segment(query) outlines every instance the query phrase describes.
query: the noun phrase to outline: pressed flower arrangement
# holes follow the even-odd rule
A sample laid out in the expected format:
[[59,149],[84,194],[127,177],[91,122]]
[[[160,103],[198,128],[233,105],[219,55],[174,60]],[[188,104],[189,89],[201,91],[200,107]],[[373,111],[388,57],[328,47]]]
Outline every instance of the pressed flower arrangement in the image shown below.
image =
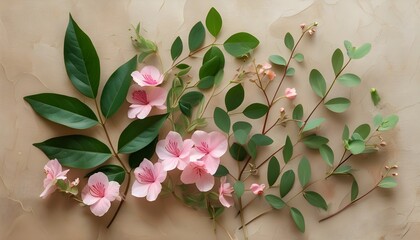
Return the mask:
[[[330,147],[329,139],[317,130],[329,120],[325,118],[312,118],[317,109],[324,107],[335,114],[343,113],[350,107],[351,101],[344,97],[331,98],[329,94],[337,82],[346,87],[357,87],[362,79],[355,74],[346,72],[346,68],[352,60],[363,58],[371,49],[370,43],[355,47],[348,41],[344,42],[346,57],[338,47],[331,56],[333,79],[328,85],[322,73],[316,69],[310,70],[309,83],[314,93],[319,98],[313,109],[306,110],[301,103],[290,109],[279,106],[281,101],[293,101],[301,93],[291,86],[283,86],[284,80],[293,77],[296,70],[291,66],[304,62],[304,55],[297,50],[302,38],[314,36],[318,23],[300,25],[301,33],[296,42],[291,33],[285,33],[284,44],[290,52],[287,58],[277,55],[268,56],[269,63],[257,64],[251,53],[261,42],[250,33],[240,32],[232,35],[221,44],[216,43],[222,27],[222,18],[216,9],[212,8],[205,19],[205,24],[199,22],[192,27],[185,45],[181,37],[176,37],[170,49],[172,65],[167,69],[145,64],[148,57],[160,57],[157,45],[140,34],[140,24],[135,29],[135,36],[132,40],[138,54],[119,67],[108,79],[103,89],[99,93],[100,71],[99,58],[92,42],[70,15],[64,42],[64,57],[67,73],[73,85],[80,93],[94,102],[95,111],[77,98],[53,93],[44,93],[24,97],[35,112],[46,119],[73,129],[87,129],[99,125],[107,135],[106,143],[86,135],[70,135],[52,138],[34,145],[46,154],[50,160],[45,166],[44,190],[40,196],[45,198],[57,190],[70,195],[83,206],[88,206],[93,214],[100,217],[106,214],[115,200],[120,201],[107,228],[112,224],[128,194],[154,202],[161,193],[168,193],[192,208],[206,209],[213,222],[222,214],[225,208],[234,207],[238,209],[244,238],[248,240],[247,225],[269,212],[277,210],[288,211],[298,230],[305,232],[304,214],[291,201],[300,194],[311,206],[327,211],[329,202],[318,192],[311,190],[311,186],[333,176],[339,178],[344,176],[353,178],[349,187],[350,197],[348,204],[320,220],[325,220],[348,208],[377,188],[391,188],[397,185],[395,179],[397,166],[385,166],[385,170],[376,183],[366,193],[359,193],[358,179],[354,176],[350,160],[365,154],[373,154],[387,145],[380,133],[393,129],[399,120],[396,115],[385,116],[375,115],[372,125],[365,123],[355,127],[353,131],[343,122],[342,142],[344,147],[336,150]],[[133,120],[121,133],[116,147],[109,135],[105,120],[113,117],[127,117]],[[272,209],[247,220],[243,214],[256,198],[261,198]],[[224,77],[225,52],[233,57],[245,60],[234,76]],[[86,177],[87,181],[79,194],[79,178],[72,181],[67,178],[68,169],[63,170],[63,166],[67,168],[90,169]],[[264,98],[264,102],[255,102],[243,107],[246,96],[245,81],[251,87],[256,87]],[[310,151],[319,153],[324,165],[315,164],[303,154],[295,154],[296,144],[302,144]],[[197,77],[189,74],[192,67],[189,63],[198,53],[204,53]],[[323,179],[311,179],[313,167],[329,168]],[[210,102],[217,97],[223,97],[225,105],[210,109]],[[129,104],[126,116],[115,116],[126,100]],[[375,106],[381,101],[376,89],[371,89],[372,102]],[[214,37],[214,41],[204,46],[206,31]],[[286,135],[282,128],[296,129],[296,135]],[[227,162],[237,162],[238,169],[226,168]],[[297,169],[293,169],[288,162],[299,161]],[[213,121],[217,129],[209,129],[207,121]],[[291,189],[301,187],[296,195],[290,196]],[[253,121],[261,121],[262,130],[254,126]],[[256,195],[251,200],[243,198],[244,194]],[[274,135],[284,135],[281,141],[275,141]],[[188,54],[183,57],[184,46],[188,46]],[[268,145],[274,150],[267,154]],[[263,165],[267,167],[267,172],[261,171]],[[274,115],[276,120],[271,122]]]

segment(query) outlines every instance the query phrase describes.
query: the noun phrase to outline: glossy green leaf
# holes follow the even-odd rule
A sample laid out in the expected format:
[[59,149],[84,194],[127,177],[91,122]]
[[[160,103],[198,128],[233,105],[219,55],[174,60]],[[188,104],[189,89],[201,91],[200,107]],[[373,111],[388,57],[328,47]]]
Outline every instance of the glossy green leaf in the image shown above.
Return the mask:
[[251,157],[252,159],[256,159],[257,153],[257,148],[256,150],[257,145],[251,140],[250,140],[247,145],[246,148],[248,153]]
[[206,19],[206,26],[208,31],[215,37],[218,35],[221,29],[222,25],[222,20],[221,16],[217,10],[213,7],[212,7],[208,13]]
[[214,77],[214,86],[216,87],[220,85],[223,80],[224,74],[224,70],[222,69],[220,69],[216,75]]
[[334,73],[337,76],[341,70],[343,66],[344,61],[344,57],[342,52],[338,47],[334,52],[331,60]]
[[325,163],[331,167],[333,166],[334,160],[334,153],[332,149],[326,144],[319,146],[319,151],[321,156]]
[[[294,109],[292,114],[292,118],[295,120],[302,120],[303,116],[303,108],[302,104],[298,104]],[[303,122],[301,121],[297,121],[298,128],[299,126],[300,128],[303,124]]]
[[136,68],[137,64],[136,55],[134,57],[118,68],[110,77],[106,83],[102,92],[100,102],[101,111],[104,117],[109,118],[115,114],[119,109],[126,99],[129,88],[131,84],[132,79],[131,74]]
[[351,190],[351,200],[352,202],[357,199],[357,197],[359,193],[359,189],[357,181],[354,178],[352,183]]
[[36,113],[45,118],[51,121],[71,128],[80,129],[85,129],[89,128],[98,124],[98,120],[94,112],[86,105],[78,99],[62,95],[50,93],[43,93],[24,97],[24,100],[28,102]]
[[297,209],[293,207],[291,208],[290,209],[290,213],[293,220],[299,231],[303,233],[305,232],[305,223],[304,218],[300,211]]
[[340,113],[344,112],[349,108],[350,104],[350,100],[346,98],[340,97],[336,98],[334,98],[324,103],[325,107],[331,111],[333,112]]
[[296,61],[300,63],[304,61],[304,55],[300,53],[296,53],[293,57]]
[[361,46],[355,49],[353,53],[351,58],[354,59],[358,59],[362,58],[368,54],[370,52],[371,48],[371,44],[370,43],[366,43]]
[[84,95],[90,98],[96,98],[98,90],[100,78],[100,65],[97,53],[89,37],[82,31],[74,20],[70,14],[64,42],[64,58],[66,70],[69,77],[75,88]]
[[294,170],[289,170],[285,172],[284,173],[281,178],[280,185],[280,195],[282,198],[288,194],[292,188],[294,184],[295,180],[295,173],[292,171]]
[[223,165],[220,164],[218,167],[217,171],[213,174],[213,176],[218,177],[220,177],[225,176],[229,174],[229,170]]
[[395,127],[399,120],[399,117],[396,115],[391,115],[383,119],[381,124],[380,125],[378,129],[378,131],[385,131],[393,129]]
[[356,155],[362,153],[364,153],[363,152],[365,148],[365,144],[363,140],[352,140],[349,142],[348,149],[352,154]]
[[154,53],[153,51],[147,51],[139,53],[137,59],[138,63],[142,63],[148,56]]
[[243,194],[245,190],[244,183],[241,181],[236,181],[233,186],[234,190],[235,193],[238,198],[240,198]]
[[245,94],[244,88],[243,88],[242,84],[237,84],[237,85],[229,89],[225,97],[225,105],[228,112],[234,110],[240,106],[243,102]]
[[316,94],[321,98],[325,96],[326,92],[326,83],[324,78],[320,72],[316,69],[313,69],[310,73],[309,79],[311,87]]
[[292,35],[288,32],[287,32],[284,39],[284,43],[287,48],[292,51],[294,47],[294,39]]
[[252,126],[250,123],[242,121],[237,121],[239,122],[235,122],[232,127],[235,138],[236,139],[238,143],[242,144],[242,145],[246,143],[248,139],[248,136],[252,128]]
[[262,117],[266,114],[268,110],[268,106],[260,103],[253,103],[244,109],[243,114],[247,117],[253,119],[257,119]]
[[107,161],[112,155],[110,150],[105,144],[94,138],[81,135],[69,135],[65,136],[52,138],[43,142],[32,144],[36,147],[43,151],[49,159],[57,159],[63,166],[75,168],[87,169],[95,167]]
[[144,119],[139,119],[132,122],[124,129],[119,138],[118,145],[118,153],[132,153],[142,149],[147,146],[157,137],[160,130],[163,124],[166,120],[169,114],[164,114],[162,115],[158,115],[150,116]]
[[293,145],[289,136],[287,134],[286,138],[282,153],[283,155],[284,162],[287,163],[289,162],[293,155]]
[[306,137],[302,139],[303,143],[309,148],[314,149],[318,149],[323,145],[328,143],[330,141],[326,138],[321,136],[319,136],[315,134],[310,134],[312,135],[306,136]]
[[183,114],[189,117],[191,117],[193,108],[194,107],[196,106],[203,100],[204,96],[201,92],[196,91],[192,91],[185,94],[180,98],[179,103],[180,109]]
[[312,205],[318,208],[320,208],[326,211],[328,208],[327,204],[325,200],[319,193],[311,191],[305,191],[303,195],[306,200]]
[[270,61],[274,64],[281,66],[285,66],[287,63],[286,61],[282,56],[278,55],[271,55],[269,58]]
[[298,175],[299,181],[302,187],[305,187],[309,182],[311,178],[311,167],[309,162],[307,158],[305,157],[303,157],[300,162],[298,166]]
[[229,152],[233,159],[238,160],[236,161],[241,161],[245,160],[245,159],[248,155],[248,153],[246,149],[241,145],[237,143],[233,143],[231,147],[229,148]]
[[205,54],[203,58],[202,64],[204,65],[206,63],[216,57],[218,58],[219,65],[218,65],[217,69],[221,69],[224,68],[225,62],[224,54],[223,53],[218,47],[214,46],[212,46]]
[[349,129],[347,125],[345,125],[343,131],[342,135],[342,139],[343,141],[349,139]]
[[213,87],[215,83],[215,77],[213,76],[207,76],[199,80],[199,82],[197,86],[198,89],[203,90],[209,89]]
[[384,188],[393,188],[397,186],[397,183],[394,178],[393,178],[389,176],[384,178],[383,178],[378,185],[379,187]]
[[178,36],[174,41],[171,47],[171,57],[174,62],[182,53],[183,49],[183,44],[181,38]]
[[190,52],[192,52],[200,48],[200,46],[204,43],[205,37],[205,29],[201,21],[200,21],[193,26],[189,34],[188,41],[189,48]]
[[216,107],[214,111],[214,121],[217,127],[224,132],[228,134],[229,134],[230,130],[230,126],[231,124],[229,115],[222,109],[218,107]]
[[282,209],[286,204],[282,199],[274,195],[270,194],[269,194],[265,196],[265,199],[268,204],[275,209]]
[[223,45],[226,51],[230,54],[235,57],[242,57],[246,55],[256,48],[259,44],[259,40],[252,35],[248,33],[244,32],[240,32],[233,35],[226,40]]
[[336,169],[336,170],[332,173],[336,175],[341,174],[346,174],[350,173],[351,169],[352,170],[351,166],[347,165],[342,165]]
[[144,159],[146,159],[150,160],[155,153],[156,146],[159,139],[158,140],[158,136],[156,136],[156,137],[153,141],[143,148],[130,154],[129,157],[128,162],[129,160],[129,165],[132,169],[137,168]]
[[109,181],[115,181],[119,183],[120,185],[124,182],[125,176],[125,172],[123,168],[121,166],[115,165],[109,164],[111,165],[105,165],[101,166],[93,171],[88,173],[85,177],[89,177],[95,173],[100,172],[104,173],[108,178]]
[[347,74],[340,75],[337,79],[338,82],[343,85],[349,87],[353,87],[357,86],[361,83],[361,79],[357,75],[350,73],[345,73]]
[[209,76],[213,76],[213,77],[217,74],[220,69],[221,65],[220,66],[221,60],[221,58],[217,56],[215,56],[209,60],[202,65],[199,71],[199,78],[202,79]]
[[286,72],[286,76],[290,77],[294,76],[295,73],[295,69],[292,67],[288,67],[290,68],[287,68]]
[[375,107],[376,106],[379,104],[379,103],[381,99],[381,98],[378,93],[376,89],[374,88],[372,88],[370,92],[371,96],[371,99]]
[[369,136],[371,129],[369,125],[370,124],[362,124],[358,126],[354,131],[354,133],[358,133],[363,139],[365,139]]
[[261,134],[256,134],[251,137],[251,141],[252,141],[258,146],[267,146],[272,144],[273,142],[273,140],[269,137],[265,135]]
[[315,118],[317,119],[313,119],[307,122],[305,126],[302,131],[303,132],[309,131],[314,129],[320,126],[325,120],[325,118]]
[[280,174],[280,164],[276,157],[273,156],[270,160],[268,165],[267,174],[267,178],[269,186],[270,186],[274,185],[278,178]]

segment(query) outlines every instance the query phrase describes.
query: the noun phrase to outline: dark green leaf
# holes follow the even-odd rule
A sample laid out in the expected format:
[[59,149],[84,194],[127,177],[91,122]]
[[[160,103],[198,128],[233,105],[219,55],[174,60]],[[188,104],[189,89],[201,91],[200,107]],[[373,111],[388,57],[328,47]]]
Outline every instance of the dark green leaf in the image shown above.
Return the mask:
[[326,144],[319,146],[319,151],[321,156],[324,161],[328,165],[332,167],[334,162],[334,153],[332,149]]
[[341,70],[343,66],[344,61],[344,57],[342,52],[338,47],[334,52],[332,56],[331,63],[332,61],[332,65],[334,72],[334,74],[337,76]]
[[192,52],[200,48],[200,46],[204,43],[205,37],[205,29],[201,21],[200,21],[193,26],[189,34],[188,43],[190,52]]
[[305,191],[303,195],[306,200],[312,205],[318,208],[320,208],[326,211],[328,208],[327,204],[323,197],[319,194],[317,192],[309,191]]
[[286,204],[282,199],[274,195],[273,195],[270,194],[265,196],[265,199],[269,205],[276,209],[280,209],[284,207]]
[[284,43],[287,48],[292,51],[294,47],[294,40],[292,35],[288,32],[287,32],[284,39]]
[[238,198],[240,198],[243,194],[245,190],[244,183],[240,181],[236,181],[233,186],[234,190],[235,193]]
[[[274,185],[278,178],[280,174],[280,166],[279,162],[276,157],[273,156],[270,160],[268,165],[267,174],[267,178],[269,186],[270,186]],[[267,199],[267,196],[266,197]]]
[[256,145],[257,146],[252,140],[250,140],[247,145],[247,150],[248,154],[253,158],[251,159],[256,159],[257,153]]
[[78,99],[62,95],[50,93],[43,93],[24,97],[24,100],[28,102],[36,113],[45,118],[53,122],[69,127],[77,129],[85,129],[89,128],[98,124],[98,120],[96,116],[92,110],[86,105]]
[[302,187],[305,187],[309,182],[311,178],[311,167],[309,162],[307,158],[305,157],[303,157],[300,162],[298,168],[298,175],[299,181]]
[[349,87],[353,87],[357,86],[361,83],[361,79],[357,75],[350,73],[345,73],[347,74],[340,75],[337,79],[338,82],[343,85]]
[[140,164],[145,158],[150,160],[154,154],[158,140],[158,136],[156,136],[156,138],[150,143],[145,147],[137,151],[130,154],[129,157],[129,165],[132,169],[138,167]]
[[131,123],[124,129],[119,138],[118,145],[118,153],[132,153],[141,149],[147,146],[157,137],[160,130],[163,124],[166,120],[169,114],[164,114],[162,115],[157,115],[148,117],[144,119],[140,119],[136,120]]
[[238,161],[243,161],[248,155],[248,153],[245,148],[241,145],[237,143],[233,143],[231,147],[229,149],[230,155],[231,153],[232,158]]
[[282,153],[283,155],[284,162],[287,163],[289,162],[293,155],[293,145],[289,136],[286,136],[286,138]]
[[180,64],[176,66],[176,67],[181,70],[177,73],[175,75],[179,77],[183,76],[187,74],[188,74],[191,69],[191,66],[190,66],[186,64]]
[[224,70],[222,69],[220,69],[216,75],[214,77],[214,86],[216,87],[220,85],[220,84],[223,80],[224,74]]
[[280,183],[280,195],[282,198],[288,194],[292,188],[294,184],[295,180],[295,172],[294,174],[293,170],[288,170],[282,175]]
[[304,55],[300,53],[298,53],[293,56],[293,57],[296,61],[300,63],[304,61]]
[[[294,120],[302,120],[303,116],[303,106],[300,104],[299,104],[294,108],[292,116]],[[299,126],[300,128],[303,124],[303,122],[299,121],[297,121],[298,128]]]
[[230,130],[230,124],[231,124],[229,115],[222,109],[218,107],[216,107],[214,111],[214,121],[217,127],[224,132],[228,134],[229,134]]
[[261,134],[256,134],[251,137],[251,141],[252,141],[258,146],[267,146],[272,144],[273,142],[273,140],[269,137],[265,135]]
[[243,103],[245,92],[243,87],[242,84],[237,84],[237,85],[229,89],[225,97],[225,105],[228,112],[234,110],[240,106]]
[[107,161],[112,155],[110,150],[105,144],[94,138],[81,135],[69,135],[60,137],[52,138],[43,142],[34,144],[34,146],[44,152],[49,159],[57,159],[63,166],[77,168],[86,169],[95,167]]
[[291,209],[290,207],[290,213],[293,220],[295,224],[299,230],[300,232],[304,233],[305,231],[305,223],[304,218],[300,211],[297,209],[292,207]]
[[274,64],[281,66],[285,66],[287,63],[286,61],[282,56],[278,55],[271,55],[269,58],[270,61]]
[[316,69],[314,69],[310,72],[309,81],[310,79],[310,84],[314,92],[321,98],[325,96],[326,92],[326,83],[324,78],[320,72]]
[[121,184],[124,182],[125,177],[125,173],[124,169],[120,166],[116,165],[104,165],[88,173],[85,177],[89,177],[95,173],[100,172],[104,173],[108,178],[109,181],[115,181]]
[[223,52],[217,47],[216,46],[212,46],[205,54],[203,58],[203,62],[202,63],[203,65],[214,58],[217,57],[219,61],[219,64],[218,69],[223,69],[225,64],[225,60]]
[[192,113],[192,109],[196,106],[203,100],[204,96],[201,92],[196,91],[192,91],[185,94],[180,98],[179,103],[180,109],[183,114],[189,117],[191,117]]
[[139,63],[142,63],[147,57],[153,53],[153,51],[147,51],[139,53],[137,60]]
[[200,90],[205,90],[213,87],[215,83],[215,77],[213,76],[207,76],[199,80],[199,82],[197,86]]
[[316,128],[322,124],[325,120],[325,118],[318,118],[311,120],[307,122],[307,123],[303,129],[302,132],[304,132],[309,131]]
[[233,35],[226,40],[223,45],[226,51],[230,54],[235,57],[242,57],[248,54],[249,53],[259,45],[259,40],[250,34],[245,32],[240,32]]
[[218,177],[220,177],[225,176],[229,174],[229,170],[223,165],[220,164],[218,167],[217,171],[213,174],[213,176]]
[[220,62],[221,64],[221,58],[217,56],[215,56],[203,64],[199,71],[199,78],[202,79],[209,76],[213,76],[213,77],[217,74],[221,67]]
[[362,45],[362,46],[355,49],[353,55],[352,54],[352,59],[358,59],[362,58],[368,54],[370,52],[371,48],[371,44],[370,43],[366,43]]
[[109,118],[117,112],[121,106],[125,101],[132,79],[131,74],[136,68],[137,64],[136,55],[131,60],[120,66],[110,77],[106,83],[102,92],[100,103],[102,113],[105,118]]
[[206,19],[206,26],[209,32],[216,38],[221,29],[222,25],[222,20],[221,16],[218,12],[213,6],[208,13]]
[[260,103],[253,103],[244,109],[243,114],[247,117],[253,119],[257,119],[262,117],[266,114],[268,110],[268,106],[265,105]]
[[326,108],[327,108],[331,111],[338,113],[341,113],[346,111],[350,105],[350,100],[346,98],[340,97],[336,98],[331,99],[324,104]]
[[247,142],[248,138],[248,136],[252,128],[252,126],[250,123],[241,121],[237,121],[239,122],[235,122],[232,127],[234,134],[235,138],[239,144],[244,144]]
[[302,140],[305,145],[309,148],[314,149],[319,149],[320,147],[321,146],[328,143],[330,141],[326,138],[321,136],[315,135],[317,134],[313,134],[308,136],[307,136]]
[[183,44],[181,38],[178,36],[174,41],[171,47],[171,57],[174,62],[182,53],[183,49]]
[[96,98],[98,90],[100,78],[100,65],[97,53],[90,39],[79,27],[70,14],[64,42],[64,58],[66,70],[69,77],[76,89],[84,95],[90,98]]
[[380,125],[378,129],[378,131],[385,131],[393,129],[395,127],[399,120],[399,117],[396,115],[391,115],[383,119],[381,124]]
[[363,139],[365,139],[369,136],[371,129],[369,125],[370,124],[363,124],[359,126],[354,130],[354,133],[358,133]]
[[393,188],[397,186],[397,183],[394,178],[388,176],[388,177],[383,178],[379,184],[378,185],[379,187],[384,188]]
[[376,106],[379,104],[379,103],[381,99],[381,98],[378,93],[376,89],[374,88],[372,88],[370,92],[371,94],[371,99],[375,107]]
[[359,189],[357,181],[354,178],[353,180],[351,190],[351,201],[354,202],[352,201],[356,200],[357,197],[359,192]]
[[351,166],[347,165],[342,165],[336,169],[336,170],[332,173],[336,175],[339,174],[347,174],[352,170]]

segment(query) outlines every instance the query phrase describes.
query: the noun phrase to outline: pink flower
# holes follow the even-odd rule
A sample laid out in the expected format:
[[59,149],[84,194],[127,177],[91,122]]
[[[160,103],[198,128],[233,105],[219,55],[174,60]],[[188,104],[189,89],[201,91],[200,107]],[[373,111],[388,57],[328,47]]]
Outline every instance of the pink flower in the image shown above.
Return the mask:
[[258,65],[260,66],[259,73],[260,74],[268,72],[266,71],[272,68],[272,65],[268,63],[264,63],[263,65]]
[[128,112],[128,118],[136,118],[143,119],[148,116],[152,108],[152,107],[156,107],[160,109],[166,109],[165,103],[167,94],[165,89],[158,87],[141,87],[137,85],[132,85],[129,90],[126,100],[131,103],[130,108]]
[[253,184],[251,184],[250,189],[255,195],[261,195],[263,192],[265,188],[265,184],[260,184],[260,185],[255,183]]
[[220,179],[219,196],[219,200],[223,206],[227,207],[228,208],[233,205],[234,205],[234,201],[232,195],[232,193],[234,190],[230,183],[226,183],[226,177],[221,177]]
[[276,73],[274,71],[268,70],[267,69],[266,74],[270,81],[271,81],[276,77]]
[[300,24],[300,28],[303,30],[305,28],[306,24],[305,23],[301,23],[303,24]]
[[198,130],[193,133],[191,138],[195,145],[194,149],[190,156],[192,161],[200,160],[204,162],[207,170],[210,174],[214,174],[216,171],[220,163],[220,158],[226,151],[228,146],[228,142],[226,137],[222,133],[214,131],[209,133],[202,131]]
[[295,88],[286,88],[285,91],[285,97],[289,99],[290,100],[292,100],[296,98],[297,94],[297,93]]
[[53,160],[48,161],[46,165],[44,167],[44,172],[45,170],[46,177],[44,180],[44,190],[40,195],[40,197],[45,199],[47,196],[54,192],[57,188],[55,184],[59,179],[63,180],[67,179],[66,175],[69,170],[62,171],[62,167],[58,160],[57,159],[53,159]]
[[132,187],[132,195],[136,197],[145,197],[149,201],[155,201],[160,193],[162,188],[161,183],[166,179],[167,173],[163,168],[162,163],[158,162],[153,165],[152,162],[145,158],[140,164],[134,171],[135,176],[136,180]]
[[176,167],[181,170],[183,170],[187,164],[189,160],[189,156],[194,144],[193,140],[187,139],[184,141],[179,133],[172,131],[170,131],[165,139],[158,142],[156,148],[156,152],[162,164],[165,171],[173,170]]
[[202,192],[204,192],[208,191],[212,189],[214,185],[214,177],[208,171],[205,166],[205,163],[201,161],[191,161],[185,168],[181,174],[181,178],[180,176],[181,181],[185,184],[191,184],[195,183],[197,188]]
[[143,87],[146,86],[156,86],[160,85],[163,81],[163,76],[158,69],[153,66],[146,66],[139,72],[140,71],[135,71],[130,75],[132,76],[134,81],[139,85]]
[[116,200],[120,200],[120,193],[119,195],[120,184],[115,181],[109,181],[106,175],[101,172],[97,172],[89,177],[88,183],[84,188],[81,195],[84,204],[90,206],[90,209],[93,214],[99,217],[103,216],[109,209],[112,201]]

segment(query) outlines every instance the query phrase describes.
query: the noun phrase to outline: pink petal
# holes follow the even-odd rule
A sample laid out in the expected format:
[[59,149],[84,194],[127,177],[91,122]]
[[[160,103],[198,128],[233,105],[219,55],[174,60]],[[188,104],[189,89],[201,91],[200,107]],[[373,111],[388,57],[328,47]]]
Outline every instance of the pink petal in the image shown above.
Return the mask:
[[176,168],[179,162],[179,158],[169,158],[165,160],[161,160],[161,164],[163,165],[163,170],[168,171],[172,170]]
[[88,186],[92,186],[98,183],[102,183],[104,185],[105,189],[107,188],[109,183],[108,178],[105,174],[101,172],[97,172],[89,177],[88,182]]
[[134,173],[135,176],[137,181],[140,182],[141,182],[141,179],[139,178],[139,174],[142,174],[145,168],[146,169],[154,169],[153,163],[149,160],[145,158],[144,158],[142,162],[140,163],[139,167],[135,168]]
[[135,92],[144,89],[140,86],[135,84],[133,85],[131,85],[129,89],[127,94],[126,99],[129,103],[134,103],[138,102],[133,98],[133,93]]
[[86,185],[83,189],[81,195],[83,203],[87,205],[92,205],[99,201],[102,198],[95,197],[90,194],[90,189],[89,185]]
[[156,181],[160,182],[160,183],[164,181],[166,179],[167,173],[164,169],[164,168],[161,162],[158,162],[154,164],[154,172],[156,179]]
[[150,105],[144,105],[132,104],[131,106],[130,104],[130,108],[128,111],[128,117],[132,119],[134,118],[143,119],[147,117],[150,112],[152,108]]
[[66,176],[69,171],[69,169],[66,170],[61,172],[57,174],[56,179],[59,179],[63,180],[67,179],[67,176]]
[[181,153],[179,157],[182,158],[188,158],[192,149],[193,149],[194,143],[191,139],[185,139],[187,140],[183,141],[182,145],[182,149]]
[[104,215],[109,209],[111,205],[110,201],[109,200],[105,198],[101,198],[98,202],[92,205],[91,205],[90,209],[92,213],[96,216],[100,217]]
[[[167,95],[167,91],[163,88],[158,87],[154,87],[148,91],[148,96],[149,104],[153,106],[164,106],[166,102]],[[166,109],[166,106],[165,107]]]
[[47,162],[46,167],[50,168],[50,169],[54,174],[54,176],[57,176],[61,171],[62,173],[62,167],[58,160],[56,159],[54,159]]
[[141,86],[143,85],[143,80],[144,82],[142,75],[139,71],[135,71],[131,73],[131,75],[133,79],[137,84]]
[[[50,183],[46,185],[44,185],[44,190],[40,195],[40,197],[44,199],[55,191],[57,188],[54,184],[54,182],[50,181]],[[45,181],[44,182],[45,184]]]
[[208,138],[208,133],[205,132],[200,130],[198,130],[194,132],[191,138],[191,139],[194,143],[196,145],[201,145],[201,142],[207,142]]
[[154,201],[156,200],[158,196],[161,191],[162,187],[160,183],[156,182],[150,185],[146,199],[149,201]]
[[167,134],[167,136],[164,140],[160,140],[157,144],[156,148],[156,152],[159,158],[163,160],[175,158],[173,157],[179,157],[175,155],[167,150],[167,147],[169,147],[169,143],[172,141],[173,142],[177,145],[178,149],[182,149],[183,145],[182,137],[181,137],[179,133],[171,131]]
[[132,195],[136,197],[145,197],[148,193],[150,184],[142,184],[137,181],[134,181],[131,191]]
[[120,195],[119,190],[120,188],[120,184],[118,182],[114,181],[110,181],[107,190],[106,188],[105,196],[109,201],[113,201],[119,197]]
[[200,176],[196,182],[196,185],[199,191],[204,192],[206,192],[212,189],[214,185],[214,178],[212,175],[208,174],[204,174]]
[[234,201],[232,197],[231,196],[219,195],[219,200],[220,202],[223,206],[228,208],[232,206],[233,204],[234,206]]
[[226,152],[228,145],[227,139],[223,134],[219,132],[214,131],[210,133],[209,134],[209,145],[211,149],[211,150],[210,154],[214,157],[216,158],[220,158]]
[[191,163],[187,165],[181,174],[180,178],[183,183],[186,184],[190,184],[195,183],[198,179],[199,177],[195,172],[192,165],[195,163]]
[[189,162],[189,157],[185,158],[179,159],[177,167],[180,170],[184,170],[186,166],[187,166],[190,161]]
[[205,167],[208,173],[210,173],[212,175],[216,172],[220,164],[220,158],[213,158],[212,156],[208,155],[207,155],[203,157],[202,160],[205,163]]
[[157,82],[156,86],[157,85],[161,84],[163,80],[163,77],[159,70],[156,67],[152,66],[145,66],[141,71],[142,74],[147,74],[151,75],[152,78]]

